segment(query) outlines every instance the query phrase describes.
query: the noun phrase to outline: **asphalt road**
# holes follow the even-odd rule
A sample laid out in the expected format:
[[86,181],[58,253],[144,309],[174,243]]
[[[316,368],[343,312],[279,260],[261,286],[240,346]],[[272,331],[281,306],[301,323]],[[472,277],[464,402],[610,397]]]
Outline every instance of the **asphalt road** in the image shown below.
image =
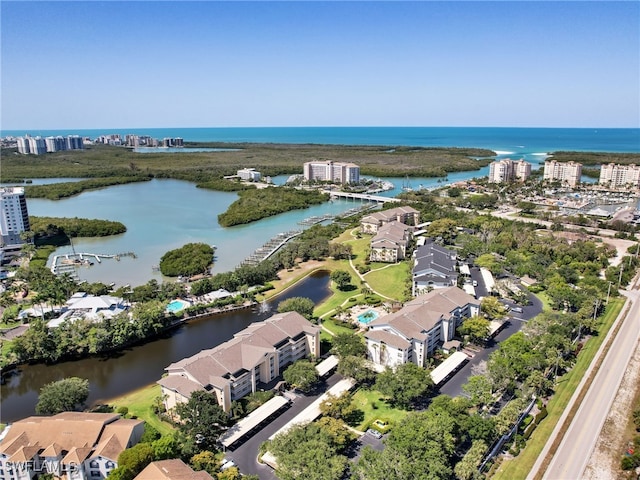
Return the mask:
[[[634,302],[600,367],[591,385],[545,473],[543,478],[550,480],[571,480],[581,478],[619,387],[627,366],[640,338],[640,293],[637,290],[625,293]],[[536,473],[532,471],[530,478]]]
[[519,331],[522,327],[523,323],[537,315],[542,311],[542,303],[534,295],[530,295],[530,300],[531,304],[523,307],[523,314],[517,314],[510,312],[510,324],[498,333],[490,344],[479,352],[468,362],[450,379],[445,384],[440,387],[439,392],[454,397],[463,395],[462,386],[467,383],[468,379],[472,374],[471,369],[482,362],[488,360],[489,355],[498,348],[500,343]]
[[285,411],[281,415],[234,450],[226,453],[225,458],[232,459],[242,474],[247,475],[252,474],[257,475],[262,480],[273,480],[277,479],[274,470],[263,464],[258,463],[257,458],[259,446],[278,430],[303,410],[327,390],[341,380],[342,376],[335,374],[327,379],[326,384],[321,386],[313,395],[308,395],[300,396],[294,400],[292,406]]

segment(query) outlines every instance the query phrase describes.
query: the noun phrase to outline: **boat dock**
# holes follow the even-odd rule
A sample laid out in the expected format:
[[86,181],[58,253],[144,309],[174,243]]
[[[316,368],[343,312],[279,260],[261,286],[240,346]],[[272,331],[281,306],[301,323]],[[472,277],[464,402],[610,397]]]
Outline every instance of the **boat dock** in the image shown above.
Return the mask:
[[306,226],[310,226],[326,221],[331,220],[335,218],[334,215],[330,214],[325,214],[321,216],[313,216],[305,219],[297,223],[300,225]]
[[72,253],[56,255],[53,258],[51,268],[51,272],[56,275],[60,275],[65,273],[70,274],[73,278],[78,279],[76,268],[80,266],[92,266],[94,260],[98,263],[102,263],[102,259],[114,259],[118,261],[123,257],[129,257],[136,258],[135,253],[131,252],[111,254],[77,253]]
[[279,233],[276,237],[272,238],[243,261],[239,266],[246,266],[244,265],[254,266],[267,259],[281,248],[285,244],[290,240],[301,234],[302,230],[296,230],[283,233]]

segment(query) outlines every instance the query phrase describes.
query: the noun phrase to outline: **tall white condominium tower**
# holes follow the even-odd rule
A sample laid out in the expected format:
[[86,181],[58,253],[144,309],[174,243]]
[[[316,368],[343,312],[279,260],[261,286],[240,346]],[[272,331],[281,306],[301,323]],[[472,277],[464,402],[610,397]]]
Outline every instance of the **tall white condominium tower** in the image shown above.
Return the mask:
[[558,162],[554,160],[545,162],[543,180],[553,181],[557,180],[564,184],[568,184],[569,186],[574,187],[580,183],[582,172],[582,164],[574,162]]
[[23,243],[20,237],[21,232],[28,231],[30,228],[29,218],[26,201],[24,194],[24,188],[20,187],[2,187],[0,190],[0,233],[3,245],[10,245]]
[[509,159],[503,159],[503,160],[493,162],[490,164],[489,181],[491,183],[498,183],[514,181],[516,180],[525,181],[531,176],[531,164],[523,160],[516,161]]
[[599,184],[614,188],[621,187],[626,187],[636,189],[640,188],[640,167],[633,164],[629,165],[622,165],[611,163],[607,165],[602,165],[600,172]]
[[322,162],[304,162],[304,177],[306,181],[312,181],[314,180],[345,184],[355,184],[359,183],[359,177],[360,171],[358,165],[351,163],[344,163],[328,161]]

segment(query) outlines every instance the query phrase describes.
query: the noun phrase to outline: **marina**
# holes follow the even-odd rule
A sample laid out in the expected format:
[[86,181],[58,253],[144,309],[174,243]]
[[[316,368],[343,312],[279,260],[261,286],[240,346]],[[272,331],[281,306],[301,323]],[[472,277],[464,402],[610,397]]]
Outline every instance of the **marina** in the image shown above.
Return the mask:
[[289,241],[302,233],[301,229],[292,231],[281,233],[271,239],[262,246],[255,250],[255,252],[245,259],[240,265],[241,266],[249,265],[250,266],[254,266],[267,259],[281,248],[285,244]]
[[52,273],[56,275],[68,274],[72,276],[72,278],[78,279],[78,277],[76,269],[81,266],[86,266],[88,267],[94,265],[93,258],[98,264],[102,263],[102,259],[114,259],[119,262],[122,257],[130,257],[135,259],[136,257],[135,253],[130,252],[115,254],[76,253],[75,251],[72,253],[60,254],[53,257],[51,266],[50,268]]

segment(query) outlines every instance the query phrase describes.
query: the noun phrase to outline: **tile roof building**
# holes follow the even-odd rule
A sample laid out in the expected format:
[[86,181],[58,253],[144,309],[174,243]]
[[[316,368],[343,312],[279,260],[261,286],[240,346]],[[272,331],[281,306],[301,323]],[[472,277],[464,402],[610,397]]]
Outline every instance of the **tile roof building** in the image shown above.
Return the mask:
[[402,206],[373,213],[362,218],[361,223],[362,232],[370,234],[377,233],[380,227],[391,222],[399,222],[407,225],[414,226],[419,224],[419,212],[414,208],[406,206]]
[[207,471],[195,471],[189,466],[179,459],[170,459],[168,460],[156,461],[152,462],[135,477],[134,480],[215,480]]
[[139,420],[123,419],[117,414],[99,413],[64,412],[50,417],[33,416],[15,422],[6,428],[0,444],[0,477],[4,480],[15,480],[30,479],[39,474],[52,473],[54,477],[68,480],[87,479],[98,480],[106,478],[111,470],[117,467],[117,460],[120,453],[138,443],[144,431],[144,422]]
[[392,221],[380,227],[370,243],[370,261],[394,263],[405,258],[410,241],[412,237],[413,227],[404,224],[396,221]]
[[428,240],[424,245],[417,248],[415,252],[415,256],[414,265],[412,273],[412,292],[413,296],[425,293],[430,289],[443,288],[457,285],[458,274],[456,270],[457,256],[455,252],[439,245],[432,240]]
[[394,313],[380,317],[369,324],[369,330],[365,335],[367,347],[367,356],[376,364],[393,368],[410,361],[424,367],[428,358],[436,348],[454,337],[456,329],[464,319],[479,314],[479,303],[475,298],[456,287],[447,287],[424,294],[405,304],[402,309]]
[[235,335],[231,340],[170,365],[165,370],[169,373],[159,381],[167,410],[174,408],[177,403],[186,402],[194,391],[207,391],[215,395],[220,405],[225,411],[229,412],[233,401],[257,390],[260,384],[267,384],[280,375],[286,366],[302,358],[312,355],[316,357],[320,355],[320,346],[319,329],[297,312],[288,312],[275,315],[266,320],[252,324]]

